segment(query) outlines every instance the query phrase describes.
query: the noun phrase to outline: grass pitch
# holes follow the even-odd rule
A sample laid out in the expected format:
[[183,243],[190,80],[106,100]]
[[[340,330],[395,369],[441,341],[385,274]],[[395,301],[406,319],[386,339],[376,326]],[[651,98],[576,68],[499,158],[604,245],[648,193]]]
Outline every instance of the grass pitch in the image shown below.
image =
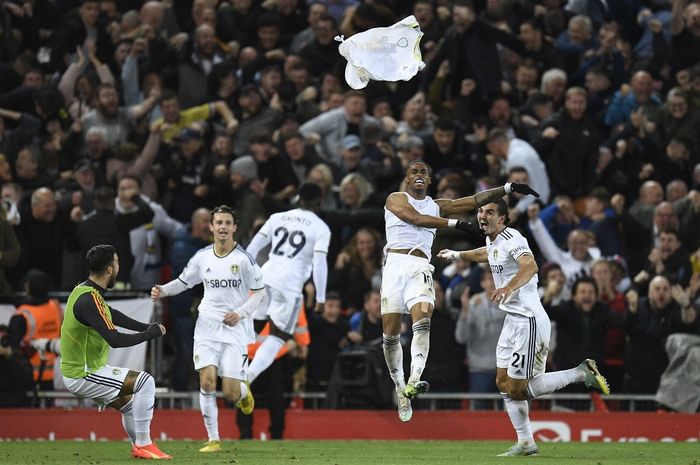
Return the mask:
[[[696,443],[539,443],[540,455],[536,457],[498,458],[494,456],[506,450],[512,444],[507,442],[471,441],[286,441],[225,441],[222,445],[225,451],[214,454],[197,453],[202,442],[178,441],[166,441],[159,444],[164,451],[174,456],[173,464],[188,464],[209,465],[220,464],[265,465],[291,464],[314,465],[441,465],[464,464],[487,465],[526,461],[531,464],[535,462],[548,465],[611,465],[615,464],[650,465],[700,465],[700,445]],[[0,442],[0,463],[11,465],[37,464],[48,465],[80,464],[103,465],[140,463],[130,457],[130,448],[127,442],[88,442],[58,441],[54,442],[20,441],[16,442]]]

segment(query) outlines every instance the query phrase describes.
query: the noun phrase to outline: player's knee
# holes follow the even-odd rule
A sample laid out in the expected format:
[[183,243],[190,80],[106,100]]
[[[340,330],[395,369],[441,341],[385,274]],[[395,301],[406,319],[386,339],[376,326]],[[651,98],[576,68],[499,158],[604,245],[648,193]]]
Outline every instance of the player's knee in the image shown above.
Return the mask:
[[232,403],[235,403],[239,401],[241,397],[240,392],[239,390],[229,387],[223,389],[223,397],[228,401]]
[[527,396],[526,389],[523,388],[520,383],[514,384],[516,383],[509,383],[507,387],[507,392],[510,398],[517,401],[523,400],[527,400]]
[[200,379],[200,387],[201,391],[206,392],[215,392],[216,390],[216,381],[212,382],[211,380],[207,379]]
[[145,372],[141,372],[137,379],[135,383],[134,389],[134,393],[151,393],[155,394],[155,381],[153,377],[149,374]]

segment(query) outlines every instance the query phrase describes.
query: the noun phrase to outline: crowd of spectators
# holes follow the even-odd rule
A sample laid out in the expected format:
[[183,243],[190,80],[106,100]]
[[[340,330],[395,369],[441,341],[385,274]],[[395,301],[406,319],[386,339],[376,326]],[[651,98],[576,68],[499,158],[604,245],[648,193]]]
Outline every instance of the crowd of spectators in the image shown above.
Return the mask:
[[[115,1],[111,0],[0,0],[0,293],[21,292],[32,269],[48,274],[52,290],[69,290],[86,276],[82,258],[95,243],[113,243],[122,262],[117,290],[146,290],[181,270],[197,249],[210,241],[207,209],[224,202],[234,207],[240,220],[236,239],[245,246],[270,213],[292,208],[297,188],[306,179],[322,186],[322,217],[332,229],[327,313],[308,317],[311,334],[307,371],[310,389],[326,389],[337,353],[381,336],[377,317],[383,241],[383,205],[387,194],[400,189],[406,164],[421,158],[433,167],[431,196],[457,198],[510,181],[530,183],[542,196],[536,201],[510,194],[510,221],[528,238],[540,265],[541,296],[556,329],[549,364],[559,368],[577,365],[583,357],[596,357],[610,375],[614,392],[655,392],[668,361],[663,342],[672,333],[700,334],[700,320],[695,302],[700,278],[700,2],[687,0],[454,0],[376,1],[274,0]],[[437,309],[428,379],[437,391],[494,390],[495,342],[503,316],[486,297],[493,284],[487,269],[468,263],[436,262]],[[414,14],[424,34],[420,46],[426,69],[409,82],[372,82],[362,91],[348,90],[343,77],[345,65],[333,37],[388,25]],[[193,388],[194,377],[186,368],[191,353],[192,311],[199,299],[195,290],[167,303],[168,340],[174,354],[170,384],[177,389]],[[435,248],[469,246],[457,231],[438,231]],[[313,286],[307,285],[307,308],[313,308]]]

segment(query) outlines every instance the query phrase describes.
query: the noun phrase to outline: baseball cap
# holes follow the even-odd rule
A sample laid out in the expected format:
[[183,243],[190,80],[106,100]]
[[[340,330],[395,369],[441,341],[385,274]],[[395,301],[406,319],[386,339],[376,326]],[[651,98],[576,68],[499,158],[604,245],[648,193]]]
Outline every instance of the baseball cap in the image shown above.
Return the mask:
[[231,173],[237,173],[241,174],[244,178],[249,179],[255,179],[258,175],[257,165],[253,157],[249,155],[245,155],[247,156],[242,156],[232,161],[230,165],[230,169]]
[[357,135],[348,135],[343,138],[342,143],[342,148],[347,150],[355,148],[360,148],[362,147],[362,143],[360,139]]

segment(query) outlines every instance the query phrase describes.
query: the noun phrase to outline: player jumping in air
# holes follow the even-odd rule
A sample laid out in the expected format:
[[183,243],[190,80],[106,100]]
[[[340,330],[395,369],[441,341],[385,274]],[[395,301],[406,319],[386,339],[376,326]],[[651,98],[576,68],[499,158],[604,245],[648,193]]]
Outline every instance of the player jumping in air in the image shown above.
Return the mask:
[[[404,180],[406,191],[389,194],[385,206],[386,245],[385,250],[386,261],[382,270],[381,305],[383,336],[383,347],[386,363],[396,388],[399,419],[405,422],[412,418],[411,399],[430,388],[428,383],[420,379],[426,365],[429,349],[430,324],[435,298],[433,283],[434,266],[430,265],[431,251],[436,228],[451,227],[470,232],[470,226],[463,221],[439,217],[473,210],[512,192],[537,195],[527,184],[508,183],[504,186],[457,199],[433,199],[426,195],[431,182],[431,169],[424,161],[416,160],[408,164]],[[412,319],[411,366],[408,382],[404,379],[403,364],[403,352],[400,342],[401,320],[404,313],[410,313]]]
[[314,212],[320,208],[321,190],[316,184],[306,182],[299,187],[299,208],[271,215],[255,236],[246,250],[251,256],[256,257],[261,249],[271,244],[269,259],[262,267],[264,282],[270,295],[268,305],[259,307],[254,316],[257,333],[270,321],[270,333],[258,350],[248,370],[248,379],[251,383],[257,376],[271,365],[279,351],[288,340],[292,338],[302,303],[302,288],[313,272],[313,280],[316,291],[316,311],[322,313],[325,301],[327,277],[327,256],[331,233],[329,228]]

